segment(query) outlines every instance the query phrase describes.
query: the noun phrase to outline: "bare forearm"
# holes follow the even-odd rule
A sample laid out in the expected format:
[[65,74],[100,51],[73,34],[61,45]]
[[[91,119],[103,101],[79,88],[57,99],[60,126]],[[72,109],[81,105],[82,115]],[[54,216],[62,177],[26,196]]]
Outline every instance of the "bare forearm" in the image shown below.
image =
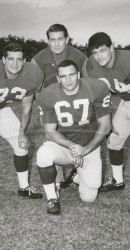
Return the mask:
[[74,143],[66,138],[61,134],[57,131],[52,131],[54,132],[48,132],[50,133],[46,132],[46,137],[47,139],[52,141],[58,144],[67,148],[70,148],[73,144],[74,146]]
[[101,127],[103,126],[99,126],[99,128],[97,130],[95,135],[91,141],[85,146],[84,147],[85,150],[83,151],[85,152],[84,155],[87,155],[88,154],[98,147],[102,142],[105,136],[109,134],[111,130],[111,126],[109,123],[109,125],[103,128]]
[[29,122],[30,122],[31,114],[32,113],[31,110],[27,113],[23,113],[21,119],[20,125],[20,129],[19,134],[24,134],[26,129],[27,129]]

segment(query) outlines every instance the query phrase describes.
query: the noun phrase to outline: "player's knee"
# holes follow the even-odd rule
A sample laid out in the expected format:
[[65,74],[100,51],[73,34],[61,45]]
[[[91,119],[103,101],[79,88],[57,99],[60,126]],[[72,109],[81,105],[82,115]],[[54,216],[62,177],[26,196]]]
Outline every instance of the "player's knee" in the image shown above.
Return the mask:
[[112,150],[118,150],[122,149],[123,145],[124,145],[125,139],[118,136],[114,134],[111,134],[109,138],[108,139],[107,143],[107,147]]
[[38,149],[36,158],[36,162],[39,167],[45,167],[53,165],[54,159],[55,159],[55,155],[51,147],[45,144],[44,144]]
[[87,203],[92,203],[96,200],[98,193],[98,189],[91,189],[87,192],[80,193],[81,200]]

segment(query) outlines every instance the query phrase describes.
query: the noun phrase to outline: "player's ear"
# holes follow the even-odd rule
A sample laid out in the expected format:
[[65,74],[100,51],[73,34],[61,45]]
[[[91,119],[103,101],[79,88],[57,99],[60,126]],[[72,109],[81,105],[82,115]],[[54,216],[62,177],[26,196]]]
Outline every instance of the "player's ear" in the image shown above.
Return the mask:
[[110,47],[112,53],[113,51],[114,53],[114,44],[112,43]]
[[2,60],[5,65],[5,57],[3,55]]
[[66,39],[66,43],[67,45],[69,41],[69,37],[67,35]]
[[26,59],[26,58],[24,58],[23,62],[25,65]]
[[78,70],[78,81],[80,78],[80,72]]
[[60,83],[60,80],[58,75],[56,76],[58,83]]

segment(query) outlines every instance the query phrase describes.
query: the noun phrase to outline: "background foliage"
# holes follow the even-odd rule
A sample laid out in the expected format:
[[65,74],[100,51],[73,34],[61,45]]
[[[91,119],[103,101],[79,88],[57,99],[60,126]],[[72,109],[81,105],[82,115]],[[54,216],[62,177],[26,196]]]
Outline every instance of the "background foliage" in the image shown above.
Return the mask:
[[[25,51],[25,54],[27,61],[30,61],[34,55],[38,53],[40,50],[45,49],[48,45],[44,40],[38,41],[31,39],[27,39],[26,41],[24,37],[20,38],[21,37],[13,36],[9,35],[8,37],[1,37],[0,40],[0,58],[2,58],[3,53],[3,49],[8,43],[13,42],[17,42],[21,44]],[[88,56],[89,56],[88,46],[87,44],[84,46],[78,44],[74,44],[72,38],[69,39],[69,44],[74,47],[79,49],[81,51]],[[123,48],[121,45],[119,45],[115,48],[119,50],[122,50],[120,49],[130,50],[130,45],[127,46]]]

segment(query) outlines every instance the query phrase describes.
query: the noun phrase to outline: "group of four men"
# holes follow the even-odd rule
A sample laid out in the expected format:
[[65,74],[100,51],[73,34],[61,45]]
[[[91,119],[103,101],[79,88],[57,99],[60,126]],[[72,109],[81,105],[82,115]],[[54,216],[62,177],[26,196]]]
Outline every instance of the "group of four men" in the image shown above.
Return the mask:
[[[47,198],[47,212],[51,214],[59,214],[61,210],[60,203],[57,191],[57,183],[61,181],[60,177],[62,166],[72,164],[74,168],[65,184],[72,181],[78,185],[81,199],[86,202],[92,202],[97,198],[98,190],[105,191],[123,189],[125,186],[123,179],[123,146],[130,133],[130,99],[130,86],[129,82],[130,74],[130,66],[128,62],[130,54],[124,51],[115,51],[110,37],[105,32],[100,32],[93,35],[89,40],[88,46],[92,55],[88,58],[80,51],[68,45],[69,38],[67,30],[62,24],[54,24],[47,30],[48,47],[40,52],[32,59],[31,63],[26,62],[22,48],[19,44],[10,44],[6,46],[0,66],[0,134],[12,147],[14,151],[14,163],[18,177],[19,185],[18,195],[27,197],[33,199],[42,198],[42,194],[36,192],[35,188],[30,186],[28,180],[28,140],[26,136],[26,129],[29,123],[34,95],[36,96],[37,105],[39,106],[44,126],[46,139],[43,144],[38,150],[36,160],[38,170]],[[113,176],[107,183],[101,185],[102,177],[102,162],[100,154],[100,150],[101,144],[107,134],[109,135],[108,142],[109,153]],[[109,89],[117,93],[121,97],[121,101],[112,120],[112,116],[111,95]],[[17,118],[12,103],[17,101],[21,101],[22,108],[21,121]]]

